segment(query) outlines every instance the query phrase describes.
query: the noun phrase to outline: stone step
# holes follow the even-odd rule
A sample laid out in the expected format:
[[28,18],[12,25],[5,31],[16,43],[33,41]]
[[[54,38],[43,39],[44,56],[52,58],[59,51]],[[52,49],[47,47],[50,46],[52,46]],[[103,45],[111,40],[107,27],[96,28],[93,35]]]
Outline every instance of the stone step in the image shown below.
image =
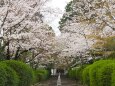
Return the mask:
[[[34,86],[56,86],[56,83],[51,83],[53,84],[38,84]],[[62,83],[61,86],[76,86],[76,84],[64,83]]]
[[[61,86],[82,86],[82,85],[74,80],[69,79],[66,77],[61,77]],[[50,78],[49,80],[39,83],[33,86],[57,86],[57,79],[59,78],[55,77]]]
[[[38,86],[56,86],[58,85],[50,84],[44,84],[40,85],[35,85]],[[66,85],[62,84],[61,86],[78,86],[75,84],[64,84]]]

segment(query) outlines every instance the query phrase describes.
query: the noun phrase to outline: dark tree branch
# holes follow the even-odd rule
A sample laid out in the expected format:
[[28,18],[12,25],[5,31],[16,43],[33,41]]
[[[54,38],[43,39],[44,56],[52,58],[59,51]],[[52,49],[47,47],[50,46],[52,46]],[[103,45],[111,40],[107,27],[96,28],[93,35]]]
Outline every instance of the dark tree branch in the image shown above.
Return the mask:
[[8,39],[7,46],[8,46],[7,50],[6,59],[9,60],[10,60],[10,52],[9,45],[10,41]]
[[14,60],[18,60],[19,56],[20,47],[17,47],[17,50],[15,55]]
[[2,27],[3,27],[8,15],[9,11],[7,10],[6,14],[1,25],[0,29],[2,29]]

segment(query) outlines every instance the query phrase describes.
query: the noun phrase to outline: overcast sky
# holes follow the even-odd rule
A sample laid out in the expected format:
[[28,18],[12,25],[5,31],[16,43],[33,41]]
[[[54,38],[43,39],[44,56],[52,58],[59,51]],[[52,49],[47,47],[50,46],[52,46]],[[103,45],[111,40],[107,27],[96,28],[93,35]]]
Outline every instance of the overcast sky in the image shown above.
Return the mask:
[[[58,23],[64,12],[65,8],[65,7],[70,0],[52,0],[45,5],[48,7],[50,7],[55,10],[56,9],[58,8],[60,11],[58,14],[57,12],[56,15],[52,14],[47,15],[49,14],[45,15],[47,14],[44,15],[46,20],[47,20],[47,22],[51,27],[52,25],[52,27],[56,34],[56,36],[60,35],[60,32],[58,28],[59,24]],[[60,14],[60,12],[61,12],[61,13]]]

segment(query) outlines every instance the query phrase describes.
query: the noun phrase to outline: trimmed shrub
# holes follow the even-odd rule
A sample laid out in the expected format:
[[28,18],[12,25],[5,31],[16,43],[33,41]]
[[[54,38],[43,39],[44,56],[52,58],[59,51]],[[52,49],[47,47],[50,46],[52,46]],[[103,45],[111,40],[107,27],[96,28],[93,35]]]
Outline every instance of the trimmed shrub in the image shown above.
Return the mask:
[[7,72],[4,67],[5,66],[7,65],[5,65],[0,63],[0,86],[5,86],[5,84],[7,81]]
[[69,70],[68,73],[68,77],[72,79],[81,80],[79,81],[83,82],[82,79],[82,73],[84,69],[87,65],[82,65],[84,66],[75,67]]
[[36,78],[36,82],[42,81],[48,79],[49,75],[49,74],[48,70],[42,69],[38,69],[40,70],[34,70],[34,71]]
[[[100,82],[99,77],[102,76],[98,74],[101,74],[98,72],[102,69],[100,68],[105,68],[102,66],[106,66],[106,64],[114,62],[115,61],[109,60],[101,60],[96,62],[95,62],[90,69],[89,74],[90,72],[89,76],[90,74],[90,86],[98,86],[99,82],[101,83],[101,80]],[[99,86],[100,86],[100,85],[99,84]]]
[[44,79],[48,79],[49,74],[48,70],[42,69],[38,70],[39,73],[43,73],[44,75]]
[[39,73],[41,72],[38,73],[39,81],[47,80],[46,79],[46,77],[44,73]]
[[15,71],[16,70],[11,69],[13,68],[7,67],[5,68],[7,72],[7,81],[5,86],[18,86],[19,82],[19,77]]
[[20,81],[19,82],[19,86],[31,86],[31,85],[33,82],[34,78],[34,74],[32,68],[31,68],[27,65],[22,62],[11,60],[7,61],[4,61],[4,63],[5,63],[9,66],[14,69],[19,77]]
[[[111,86],[112,82],[111,83],[112,79],[112,76],[113,78],[112,74],[115,69],[115,63],[110,63],[103,65],[99,70],[97,74],[98,86]],[[115,76],[114,75],[114,77],[115,77]]]
[[85,84],[89,86],[90,86],[90,82],[89,71],[92,65],[87,66],[83,71],[82,74],[83,84]]
[[34,71],[35,79],[34,83],[36,83],[40,81],[39,78],[40,80],[39,75],[39,74],[35,69]]
[[89,71],[90,81],[90,86],[98,86],[99,81],[98,81],[97,77],[98,79],[97,73],[98,75],[98,70],[99,72],[100,68],[104,68],[102,67],[108,63],[114,62],[111,60],[101,60],[99,61],[98,61],[93,64],[92,65]]
[[111,86],[115,86],[115,69],[112,74],[111,85]]
[[82,67],[78,67],[80,68],[76,68],[76,70],[75,74],[76,80],[80,80],[81,76],[80,74],[82,69]]
[[82,66],[78,68],[76,68],[76,80],[81,80],[79,81],[83,82],[82,79],[82,75],[84,68],[85,68],[89,65],[85,65],[83,66]]
[[76,79],[76,68],[72,68],[74,69],[70,69],[68,72],[68,74],[69,78],[74,79]]
[[88,86],[111,86],[112,83],[114,83],[114,78],[112,78],[112,75],[114,74],[112,74],[115,69],[115,61],[113,60],[101,60],[99,61],[98,61],[93,64],[89,66],[84,69],[82,74],[83,78],[83,83],[87,85]]
[[1,63],[0,64],[0,86],[18,86],[19,82],[19,78],[14,70],[6,65],[7,64]]
[[96,76],[99,68],[100,68],[101,65],[92,65],[90,69],[89,70],[89,74],[90,82],[90,86],[97,86],[98,82],[97,84],[98,79],[97,81],[97,76]]

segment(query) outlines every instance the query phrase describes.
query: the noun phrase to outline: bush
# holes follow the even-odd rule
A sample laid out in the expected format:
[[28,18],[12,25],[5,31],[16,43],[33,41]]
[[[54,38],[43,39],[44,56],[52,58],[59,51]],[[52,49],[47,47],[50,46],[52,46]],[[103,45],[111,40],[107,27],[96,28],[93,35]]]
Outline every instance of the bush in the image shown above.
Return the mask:
[[[111,60],[102,60],[98,61],[93,64],[91,69],[90,70],[90,86],[103,86],[99,84],[103,82],[99,79],[103,77],[103,75],[102,70],[103,72],[106,71],[105,68],[107,65],[107,64],[115,62]],[[109,80],[106,82],[109,83]],[[106,86],[105,84],[104,86]],[[107,77],[106,76],[106,78],[107,78]],[[108,76],[108,78],[109,78],[109,77]],[[102,78],[102,80],[103,80],[103,79]]]
[[[112,82],[111,84],[112,78],[113,77],[112,74],[115,69],[115,63],[110,63],[103,65],[99,70],[98,75],[97,73],[98,78],[97,76],[98,84],[98,86],[111,86]],[[115,76],[114,75],[114,77],[115,77]]]
[[32,69],[27,65],[22,62],[11,60],[7,61],[4,61],[4,63],[5,63],[9,66],[14,69],[19,77],[20,81],[19,82],[19,86],[31,86],[31,85],[33,82],[34,78],[34,74]]
[[88,66],[89,65],[86,65],[82,66],[76,69],[76,80],[81,80],[81,82],[83,82],[82,79],[82,75],[84,68]]
[[91,67],[91,65],[87,66],[83,71],[82,74],[83,84],[88,84],[86,85],[90,86],[90,80],[89,75],[89,71]]
[[68,72],[68,77],[72,79],[76,79],[76,68],[72,68],[74,69],[70,69]]
[[38,69],[40,70],[34,70],[34,71],[36,78],[36,82],[42,81],[48,79],[49,75],[49,74],[48,70],[42,69]]
[[92,65],[89,71],[90,81],[90,86],[97,86],[99,82],[97,78],[98,78],[97,73],[98,75],[98,71],[101,69],[99,68],[104,68],[102,67],[108,63],[111,63],[113,61],[111,60],[101,60],[99,61],[98,61],[93,64]]
[[42,73],[38,72],[38,77],[40,82],[41,81],[46,80],[46,75],[45,77],[44,73]]
[[0,64],[0,86],[18,86],[19,82],[19,78],[14,70],[6,65],[7,64],[1,63]]
[[7,72],[7,81],[5,86],[18,86],[19,82],[19,77],[15,71],[16,70],[11,69],[13,68],[7,67],[5,68]]
[[112,76],[114,73],[113,72],[115,69],[115,61],[113,60],[102,60],[98,61],[93,64],[89,66],[84,69],[82,74],[83,78],[84,85],[85,84],[87,84],[89,86],[111,86],[112,82],[114,85],[114,78],[112,78]]
[[111,86],[115,86],[115,69],[112,74],[111,85]]
[[38,70],[39,73],[43,73],[44,74],[44,78],[47,79],[49,75],[49,71],[44,69],[42,69]]
[[5,86],[5,84],[7,81],[7,72],[4,67],[5,66],[7,65],[5,65],[0,63],[0,86]]
[[84,69],[87,65],[82,65],[84,66],[76,67],[75,67],[69,70],[68,73],[68,77],[72,79],[81,80],[81,82],[83,82],[82,79],[82,73]]

